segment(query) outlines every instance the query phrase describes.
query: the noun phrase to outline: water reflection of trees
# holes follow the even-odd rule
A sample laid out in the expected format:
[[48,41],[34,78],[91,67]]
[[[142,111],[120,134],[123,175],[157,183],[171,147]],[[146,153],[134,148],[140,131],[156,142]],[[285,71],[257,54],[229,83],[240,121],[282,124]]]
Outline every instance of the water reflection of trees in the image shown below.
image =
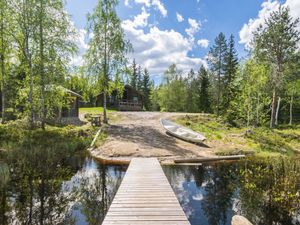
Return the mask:
[[[196,166],[182,166],[164,167],[164,170],[182,206],[189,217],[191,222],[203,222],[207,220],[208,225],[230,224],[231,218],[233,214],[241,214],[248,218],[253,224],[262,225],[300,225],[300,160],[290,159],[285,158],[283,159],[261,160],[253,159],[232,163],[218,163],[210,165]],[[192,195],[196,193],[201,193],[201,199],[194,200]],[[201,204],[200,210],[196,204]]]
[[205,192],[203,200],[201,203],[204,212],[210,225],[226,224],[230,221],[228,221],[228,214],[231,211],[233,203],[233,197],[237,186],[238,174],[238,170],[235,164],[217,164],[212,167],[206,168],[206,184],[204,188]]
[[240,203],[240,212],[248,218],[255,224],[262,225],[282,224],[287,225],[299,225],[300,221],[299,217],[300,213],[300,162],[297,160],[282,158],[283,159],[261,160],[254,162],[246,162],[245,166],[241,169],[242,178],[241,180]]
[[[99,164],[98,169],[100,175],[93,175],[92,179],[86,178],[82,179],[78,190],[81,213],[85,216],[87,223],[91,225],[97,225],[102,223],[104,219],[106,213],[121,182],[125,168],[120,166],[112,167],[107,166],[103,164]],[[109,170],[114,169],[116,170]]]
[[7,220],[7,218],[5,214],[8,210],[8,206],[6,201],[7,197],[7,187],[9,180],[9,169],[7,164],[0,161],[0,224],[5,224]]
[[76,224],[76,218],[73,214],[73,205],[80,205],[81,209],[81,216],[85,217],[87,224],[101,224],[102,221],[125,170],[125,167],[111,167],[99,164],[94,177],[90,177],[83,173],[81,179],[74,179],[82,168],[87,157],[83,154],[79,154],[75,151],[69,151],[58,147],[54,144],[50,146],[29,145],[24,148],[17,149],[9,151],[4,157],[1,157],[5,163],[0,161],[0,224],[60,224]]
[[68,202],[71,200],[72,196],[66,196],[61,190],[62,182],[69,179],[72,175],[72,169],[68,166],[64,166],[64,162],[69,154],[65,152],[62,152],[58,149],[54,147],[41,148],[38,146],[32,146],[28,148],[12,150],[8,155],[7,159],[10,169],[10,178],[9,187],[6,192],[6,201],[11,210],[8,212],[4,213],[8,219],[3,224],[19,223],[24,224],[58,224],[63,223],[68,213]]

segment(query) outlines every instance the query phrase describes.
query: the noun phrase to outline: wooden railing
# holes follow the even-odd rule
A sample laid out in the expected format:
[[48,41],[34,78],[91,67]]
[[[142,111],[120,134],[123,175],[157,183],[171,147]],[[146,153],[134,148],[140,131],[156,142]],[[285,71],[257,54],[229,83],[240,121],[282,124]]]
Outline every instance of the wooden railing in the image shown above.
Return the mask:
[[141,104],[143,103],[135,102],[131,102],[127,101],[129,102],[119,102],[119,110],[122,111],[138,111],[142,110],[143,105]]

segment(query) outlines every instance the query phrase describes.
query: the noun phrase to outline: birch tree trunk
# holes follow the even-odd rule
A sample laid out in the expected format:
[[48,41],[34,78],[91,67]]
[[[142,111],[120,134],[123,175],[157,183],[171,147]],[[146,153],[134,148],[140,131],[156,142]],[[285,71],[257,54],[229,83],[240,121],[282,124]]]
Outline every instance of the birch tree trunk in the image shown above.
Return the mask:
[[290,114],[289,112],[290,116],[289,125],[292,125],[293,121],[293,106],[294,94],[294,90],[293,90],[291,95],[290,104]]
[[256,113],[256,126],[260,125],[259,124],[259,110],[260,104],[259,106],[260,102],[260,97],[258,93],[257,98]]
[[2,123],[4,123],[5,119],[5,55],[4,36],[4,13],[2,8],[1,10],[1,29],[0,33],[1,37],[1,56],[0,54],[1,60],[1,98],[2,102],[1,109],[2,119]]
[[[108,63],[107,50],[107,31],[108,21],[107,17],[105,17],[105,21],[104,36],[104,71],[104,76],[103,99],[103,121],[106,125],[108,122],[106,110],[106,97],[107,81],[107,75],[108,71],[107,67]],[[105,0],[105,12],[107,15],[107,3]]]
[[45,110],[45,81],[44,62],[44,46],[43,27],[43,21],[44,9],[43,0],[40,0],[40,6],[39,25],[39,38],[40,44],[39,42],[40,52],[40,68],[41,86],[41,115],[42,129],[45,130],[46,108]]
[[272,105],[271,110],[271,114],[270,127],[271,129],[274,128],[275,124],[276,116],[277,100],[277,95],[276,88],[273,89]]
[[280,96],[278,99],[276,113],[275,124],[277,127],[278,124],[278,119],[280,106],[281,98]]

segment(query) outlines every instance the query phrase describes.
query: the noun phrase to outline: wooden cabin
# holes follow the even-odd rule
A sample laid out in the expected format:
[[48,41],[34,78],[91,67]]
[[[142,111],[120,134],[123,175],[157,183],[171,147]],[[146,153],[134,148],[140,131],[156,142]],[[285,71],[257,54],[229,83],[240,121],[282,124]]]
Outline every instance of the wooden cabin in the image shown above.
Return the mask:
[[68,95],[67,94],[68,102],[69,102],[68,106],[62,107],[61,112],[61,114],[57,116],[61,118],[74,117],[79,117],[79,101],[82,97],[82,96],[73,91],[72,91],[68,89],[64,89]]
[[48,85],[45,90],[50,92],[55,90],[56,89],[60,89],[60,91],[64,92],[64,101],[65,103],[63,107],[58,107],[54,109],[53,115],[49,118],[49,122],[53,122],[67,124],[78,124],[79,120],[79,102],[83,97],[79,94],[73,91],[59,85],[58,86],[52,85]]
[[[121,111],[142,111],[143,109],[144,98],[143,93],[137,90],[131,86],[130,85],[126,85],[125,84],[123,93],[121,97],[118,97],[118,93],[117,90],[113,91],[111,95],[107,97],[107,106],[110,107],[114,107]],[[103,106],[103,93],[101,93],[97,96],[96,105],[97,106]]]

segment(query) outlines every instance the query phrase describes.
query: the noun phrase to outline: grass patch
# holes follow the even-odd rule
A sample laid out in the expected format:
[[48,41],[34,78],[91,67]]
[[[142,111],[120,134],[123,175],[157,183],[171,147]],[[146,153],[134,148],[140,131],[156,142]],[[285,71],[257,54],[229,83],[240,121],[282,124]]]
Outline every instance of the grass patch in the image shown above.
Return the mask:
[[[90,118],[91,115],[101,114],[102,115],[101,120],[103,120],[103,107],[91,107],[87,108],[79,108],[79,114],[84,116],[83,117],[84,119],[90,122],[91,119]],[[113,112],[117,112],[117,110],[113,108],[109,108],[108,110],[107,108],[107,116],[110,123],[118,121],[118,116]]]
[[[84,114],[88,113],[91,114],[103,114],[103,107],[89,107],[87,108],[79,108],[79,112],[80,114]],[[108,108],[110,109],[107,109],[107,113],[114,112],[118,111],[117,110],[112,108]]]
[[56,148],[62,151],[77,151],[86,149],[90,143],[92,139],[94,131],[94,128],[90,127],[83,127],[69,126],[61,127],[47,126],[45,131],[39,128],[31,130],[27,127],[25,121],[17,120],[0,126],[0,148],[8,150],[12,150],[17,148],[21,148],[28,149],[37,147],[46,149],[51,148]]
[[292,156],[300,152],[300,125],[290,126],[280,126],[276,129],[270,129],[266,127],[250,128],[243,127],[239,128],[233,127],[228,124],[221,118],[208,114],[199,114],[201,115],[185,116],[178,118],[177,122],[205,135],[208,140],[208,144],[214,148],[218,154],[226,155],[252,151],[257,155],[264,157],[269,156],[274,156],[283,155]]

